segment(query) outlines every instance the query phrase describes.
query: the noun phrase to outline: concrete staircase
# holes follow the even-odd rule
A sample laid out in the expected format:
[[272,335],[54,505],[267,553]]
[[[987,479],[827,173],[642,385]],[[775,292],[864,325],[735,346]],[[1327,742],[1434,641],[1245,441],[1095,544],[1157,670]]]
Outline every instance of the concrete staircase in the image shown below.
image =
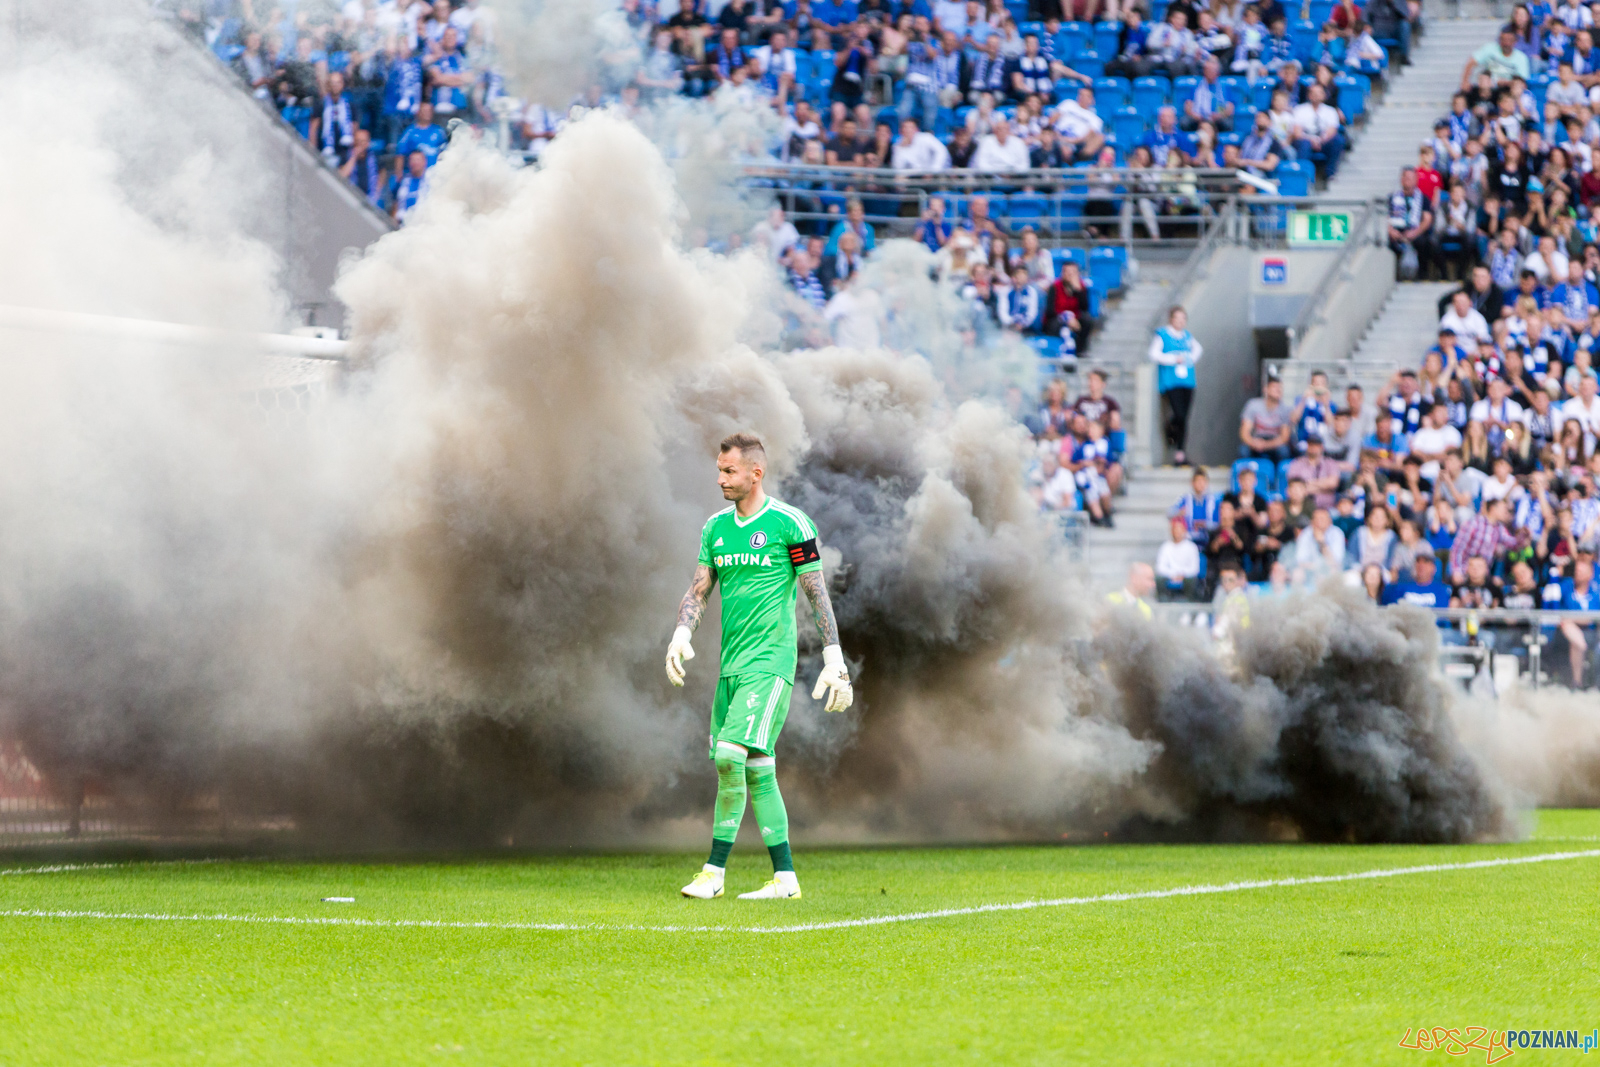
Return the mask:
[[1336,199],[1368,199],[1387,195],[1398,187],[1398,172],[1403,165],[1416,163],[1419,144],[1431,136],[1433,122],[1449,111],[1451,97],[1459,88],[1461,71],[1472,51],[1493,38],[1500,23],[1493,18],[1443,18],[1435,16],[1413,46],[1411,65],[1397,69],[1383,98],[1323,195]]
[[[1127,495],[1116,500],[1114,516],[1115,527],[1111,529],[1090,527],[1086,534],[1084,560],[1086,578],[1092,589],[1110,591],[1121,587],[1132,562],[1153,562],[1160,544],[1169,536],[1167,512],[1189,487],[1191,468],[1157,467],[1140,469],[1127,483]],[[1210,468],[1213,491],[1225,491],[1228,468]]]

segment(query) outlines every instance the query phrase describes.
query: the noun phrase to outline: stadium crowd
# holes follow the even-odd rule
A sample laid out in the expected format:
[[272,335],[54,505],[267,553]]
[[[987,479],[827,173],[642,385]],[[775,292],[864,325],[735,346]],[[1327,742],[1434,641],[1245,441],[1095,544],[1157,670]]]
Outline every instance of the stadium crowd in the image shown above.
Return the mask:
[[[1337,168],[1347,125],[1388,66],[1390,49],[1403,56],[1422,17],[1417,0],[1310,0],[1287,11],[1280,0],[1152,0],[1152,4],[1086,0],[626,0],[602,27],[596,80],[574,100],[509,100],[497,63],[495,14],[478,0],[348,0],[321,13],[293,0],[161,0],[370,198],[401,220],[414,204],[456,118],[482,127],[508,118],[514,148],[535,157],[577,109],[616,103],[631,114],[664,99],[722,94],[753,111],[770,113],[765,142],[743,146],[748,158],[832,167],[1004,173],[1095,164],[1150,170],[1153,179],[1130,184],[1134,196],[1090,195],[1083,212],[1117,219],[1125,237],[1136,221],[1156,237],[1165,214],[1193,213],[1194,204],[1155,180],[1156,172],[1195,167],[1240,167],[1304,190],[1314,166],[1325,176]],[[830,187],[854,192],[848,178]]]

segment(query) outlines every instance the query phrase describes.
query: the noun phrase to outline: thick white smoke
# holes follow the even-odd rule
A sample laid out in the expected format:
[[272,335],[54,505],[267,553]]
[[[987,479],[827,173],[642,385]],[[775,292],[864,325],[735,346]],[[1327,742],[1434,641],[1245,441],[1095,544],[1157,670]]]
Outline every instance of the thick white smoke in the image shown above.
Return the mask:
[[[58,783],[90,776],[131,794],[214,790],[239,812],[292,813],[305,831],[347,840],[452,844],[639,839],[703,814],[711,792],[703,748],[716,631],[702,629],[687,691],[667,687],[659,663],[704,517],[719,505],[708,457],[727,431],[755,428],[768,440],[776,493],[810,512],[823,532],[847,653],[855,659],[860,710],[824,717],[799,686],[779,758],[798,828],[811,835],[915,838],[1054,835],[1087,828],[1223,836],[1457,840],[1514,834],[1514,795],[1455,739],[1426,621],[1337,598],[1296,602],[1254,629],[1233,677],[1190,636],[1096,614],[1021,486],[1025,436],[990,404],[949,400],[946,365],[883,351],[769,352],[776,282],[764,260],[685,251],[674,173],[650,139],[619,117],[597,112],[567,127],[536,170],[515,171],[486,150],[458,144],[435,170],[432,195],[404,230],[381,239],[342,279],[360,367],[306,420],[287,425],[253,418],[243,352],[184,353],[8,335],[0,375],[0,439],[15,458],[0,477],[0,512],[12,517],[0,547],[0,723]],[[271,256],[229,237],[188,231],[128,197],[92,121],[51,149],[76,161],[74,181],[50,185],[34,144],[0,162],[4,207],[40,262],[8,281],[7,300],[256,328],[276,315]],[[883,265],[915,307],[916,287],[893,255]]]

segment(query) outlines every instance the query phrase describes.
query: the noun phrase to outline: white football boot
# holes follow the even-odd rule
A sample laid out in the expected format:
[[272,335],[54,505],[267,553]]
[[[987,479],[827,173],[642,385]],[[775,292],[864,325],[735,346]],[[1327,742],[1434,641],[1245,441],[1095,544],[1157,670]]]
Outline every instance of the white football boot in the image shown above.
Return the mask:
[[759,889],[739,895],[739,900],[800,899],[802,894],[795,873],[791,871],[774,872],[773,878]]
[[692,881],[681,889],[682,896],[700,899],[712,899],[724,895],[724,879],[725,869],[706,864],[701,871],[695,875]]

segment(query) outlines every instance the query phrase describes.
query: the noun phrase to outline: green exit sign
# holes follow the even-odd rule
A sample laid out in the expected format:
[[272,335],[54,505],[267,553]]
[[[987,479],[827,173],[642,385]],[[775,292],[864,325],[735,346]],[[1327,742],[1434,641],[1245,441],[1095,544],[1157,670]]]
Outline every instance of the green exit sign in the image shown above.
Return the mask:
[[1295,211],[1290,214],[1288,241],[1291,246],[1311,246],[1341,244],[1348,238],[1350,231],[1350,214],[1342,212],[1309,212]]

